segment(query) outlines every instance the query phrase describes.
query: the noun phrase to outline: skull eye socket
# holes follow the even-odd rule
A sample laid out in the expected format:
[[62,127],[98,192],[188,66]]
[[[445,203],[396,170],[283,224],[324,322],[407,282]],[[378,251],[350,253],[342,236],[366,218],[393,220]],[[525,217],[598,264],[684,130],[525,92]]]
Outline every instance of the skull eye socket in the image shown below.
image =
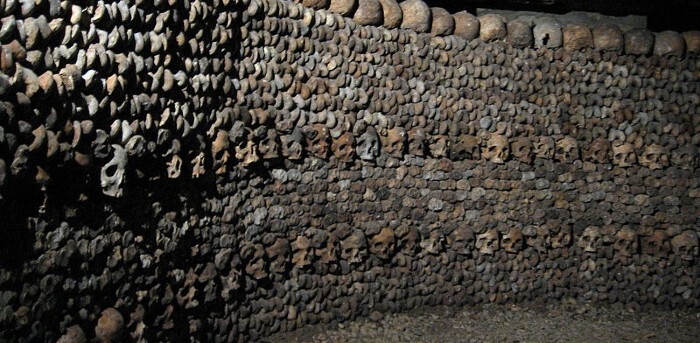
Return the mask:
[[105,170],[105,174],[111,176],[115,175],[116,174],[118,170],[118,166],[115,164],[108,166]]

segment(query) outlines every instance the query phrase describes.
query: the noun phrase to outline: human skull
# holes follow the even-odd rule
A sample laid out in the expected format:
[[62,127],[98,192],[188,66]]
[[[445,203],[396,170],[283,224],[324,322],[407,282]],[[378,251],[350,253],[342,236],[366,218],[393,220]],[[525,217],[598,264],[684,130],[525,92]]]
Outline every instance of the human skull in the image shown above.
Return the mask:
[[447,136],[443,135],[434,135],[430,137],[428,149],[429,149],[430,156],[436,158],[440,158],[448,156],[449,144],[449,140]]
[[258,147],[253,141],[254,137],[253,131],[247,127],[243,127],[239,125],[234,126],[235,132],[231,134],[229,139],[235,144],[235,156],[239,161],[240,164],[245,167],[251,165],[259,160]]
[[227,165],[230,155],[228,151],[229,145],[229,135],[227,131],[222,130],[218,130],[215,138],[211,145],[211,154],[213,162],[213,166],[212,167],[217,175],[226,173],[227,169]]
[[262,158],[267,160],[279,158],[280,156],[279,134],[278,134],[276,129],[267,129],[263,139],[259,142],[258,146],[258,150],[262,156]]
[[362,231],[357,229],[354,229],[351,234],[340,242],[341,250],[340,254],[342,258],[351,264],[358,264],[363,262],[366,255],[367,243],[366,237]]
[[396,241],[394,232],[391,228],[385,227],[378,234],[374,235],[371,239],[371,244],[369,249],[371,253],[380,258],[386,260],[390,258],[394,252],[396,247]]
[[304,133],[306,140],[306,145],[307,149],[311,155],[324,159],[328,157],[329,141],[330,135],[327,126],[323,124],[315,124],[305,128]]
[[637,235],[635,231],[628,227],[624,227],[616,233],[616,240],[613,246],[619,255],[626,257],[630,257],[637,252],[638,248],[638,242]]
[[551,243],[550,238],[550,231],[548,227],[544,225],[534,226],[526,227],[523,231],[523,235],[525,235],[525,241],[527,245],[533,248],[540,253],[545,252]]
[[572,241],[572,230],[570,226],[565,226],[560,228],[559,232],[554,235],[551,240],[551,244],[552,248],[562,248],[566,247],[570,245]]
[[128,160],[127,151],[119,145],[113,144],[112,146],[113,158],[101,168],[100,178],[101,182],[101,187],[104,194],[108,196],[118,198],[123,195],[123,184],[125,180],[125,170]]
[[595,226],[590,226],[585,228],[582,235],[579,239],[578,246],[584,250],[585,252],[594,253],[601,247],[602,243],[602,235],[599,227]]
[[282,274],[286,272],[290,257],[291,252],[288,240],[283,238],[278,238],[273,242],[275,243],[264,249],[270,264],[270,271],[278,274]]
[[312,263],[314,254],[312,249],[311,242],[308,238],[302,235],[298,235],[296,239],[291,243],[292,253],[292,262],[296,267],[300,268],[304,268],[308,266]]
[[297,129],[290,134],[286,135],[282,135],[280,138],[282,153],[283,156],[290,160],[300,160],[303,156],[303,148],[302,141],[303,137],[301,131]]
[[169,162],[166,163],[167,169],[166,167],[168,178],[174,179],[178,178],[181,174],[182,166],[183,162],[181,158],[177,155],[173,154]]
[[606,138],[600,137],[593,141],[589,147],[584,153],[585,159],[591,162],[600,163],[608,163],[608,156],[610,148],[610,142]]
[[339,247],[338,237],[334,233],[330,232],[324,232],[321,234],[319,234],[314,237],[320,240],[317,242],[312,241],[314,248],[314,254],[318,259],[319,262],[325,264],[331,264],[335,263],[338,259]]
[[557,141],[556,145],[555,158],[557,160],[564,163],[570,163],[578,159],[579,159],[578,142],[573,138],[569,136],[565,136]]
[[442,251],[444,244],[444,236],[442,232],[438,229],[434,229],[428,232],[428,236],[422,238],[419,244],[422,250],[423,251],[429,254],[433,254],[434,255],[438,254]]
[[399,250],[403,253],[409,255],[413,255],[416,251],[419,246],[420,240],[420,232],[414,227],[402,226],[397,229],[397,235],[399,238]]
[[421,157],[425,156],[427,148],[427,136],[425,132],[422,128],[416,127],[408,131],[408,152],[416,156]]
[[190,163],[192,167],[192,176],[193,178],[197,178],[205,174],[206,172],[204,165],[205,165],[205,156],[204,152],[201,152],[195,156],[190,162]]
[[339,160],[344,162],[348,162],[352,160],[354,156],[354,138],[351,132],[345,132],[336,139],[333,140],[331,148],[335,156]]
[[475,244],[475,237],[473,231],[469,228],[465,226],[460,226],[451,232],[447,237],[447,242],[450,247],[458,254],[467,256],[471,255]]
[[653,170],[665,168],[669,163],[668,156],[665,151],[664,147],[658,144],[651,144],[646,147],[639,160],[640,164],[641,164]]
[[265,250],[262,244],[255,244],[248,242],[242,244],[241,252],[241,256],[246,262],[245,269],[246,273],[255,279],[260,280],[266,278],[268,275],[267,267],[267,262],[265,259]]
[[653,231],[651,235],[647,237],[642,237],[641,242],[641,251],[645,254],[660,257],[667,257],[671,250],[671,245],[665,230],[658,229]]
[[370,126],[366,128],[365,132],[357,139],[356,153],[361,160],[368,161],[372,161],[376,159],[380,154],[380,143],[379,138],[374,128]]
[[698,237],[696,232],[691,230],[686,230],[672,238],[671,243],[672,248],[675,255],[681,259],[691,261],[698,255],[699,250],[698,241]]
[[613,156],[613,164],[622,167],[629,167],[636,162],[636,155],[634,151],[634,146],[630,143],[624,143],[619,141],[615,141],[612,146]]
[[544,159],[549,159],[553,158],[555,150],[555,143],[553,138],[545,136],[540,136],[538,140],[533,142],[533,147],[536,157]]
[[450,158],[453,160],[466,160],[464,159],[478,160],[480,157],[480,147],[479,140],[476,136],[470,135],[460,135],[453,140],[450,145]]
[[501,246],[506,252],[511,253],[518,253],[522,249],[524,241],[523,235],[521,229],[517,227],[513,227],[501,238]]
[[482,151],[482,156],[493,163],[502,164],[506,161],[509,156],[510,152],[510,148],[507,137],[503,135],[497,134],[492,134],[488,140],[486,146]]
[[673,150],[671,154],[671,161],[673,165],[679,168],[689,170],[693,170],[697,165],[698,159],[697,154],[697,150],[694,146],[690,145],[685,145]]
[[519,137],[511,143],[511,150],[514,158],[522,162],[527,163],[531,163],[533,156],[533,145],[532,140],[528,137],[521,136]]
[[248,140],[235,147],[235,155],[238,160],[243,167],[251,165],[256,162],[259,161],[258,148],[252,140]]
[[476,247],[481,254],[488,255],[493,255],[495,251],[499,249],[499,232],[495,229],[490,229],[485,232],[476,236]]
[[406,130],[400,127],[396,127],[385,131],[386,135],[380,136],[383,147],[387,154],[393,157],[398,158],[402,158],[405,152],[406,144],[405,144],[407,136]]

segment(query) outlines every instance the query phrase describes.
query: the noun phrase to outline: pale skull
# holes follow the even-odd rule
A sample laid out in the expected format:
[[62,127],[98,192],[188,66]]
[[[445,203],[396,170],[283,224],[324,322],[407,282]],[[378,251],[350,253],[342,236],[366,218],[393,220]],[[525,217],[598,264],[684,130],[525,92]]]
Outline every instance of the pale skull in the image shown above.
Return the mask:
[[634,146],[630,143],[625,143],[617,141],[613,143],[612,147],[613,155],[613,164],[622,167],[629,167],[633,165],[636,161],[636,155],[634,150]]
[[533,145],[532,140],[528,137],[519,137],[511,143],[511,151],[514,158],[524,163],[528,163],[532,162],[533,154]]
[[304,133],[306,140],[306,145],[307,149],[311,155],[320,158],[325,159],[328,155],[330,134],[328,129],[326,125],[322,124],[316,124],[305,128]]
[[447,237],[447,242],[450,247],[458,254],[468,256],[472,253],[475,243],[475,236],[472,230],[465,226],[460,226],[451,232]]
[[344,162],[348,162],[352,160],[354,156],[354,138],[351,132],[345,132],[336,139],[333,140],[331,149],[332,149],[335,156],[339,160]]
[[605,138],[599,137],[593,141],[587,150],[585,151],[584,156],[587,161],[598,163],[608,163],[609,154],[610,148],[610,142]]
[[376,159],[380,154],[380,143],[379,138],[374,128],[370,126],[365,131],[357,140],[356,152],[358,156],[361,160],[368,161],[372,161]]
[[168,177],[168,178],[175,179],[180,178],[183,162],[181,158],[177,155],[175,154],[171,157],[170,161],[166,163],[166,169]]
[[488,255],[493,255],[495,251],[499,249],[499,232],[495,229],[490,229],[485,232],[476,236],[476,247],[481,254]]
[[522,249],[524,241],[523,235],[521,229],[517,227],[513,227],[501,238],[501,246],[506,252],[511,253],[518,253]]
[[190,163],[192,170],[192,176],[193,178],[197,178],[205,174],[206,173],[205,166],[205,156],[204,152],[201,152],[195,156],[190,162]]
[[668,156],[665,151],[664,147],[658,144],[651,144],[646,147],[641,155],[639,159],[640,164],[649,168],[653,170],[661,169],[669,165],[669,161]]
[[555,150],[555,143],[553,138],[545,136],[540,136],[538,140],[533,142],[533,147],[535,154],[537,158],[545,159],[549,159],[553,158]]
[[503,164],[508,159],[510,152],[510,147],[508,142],[508,138],[503,135],[497,134],[492,134],[488,140],[485,147],[482,151],[482,156],[493,163],[499,164]]
[[590,226],[585,228],[581,237],[579,238],[578,245],[585,252],[594,253],[601,247],[602,243],[602,235],[599,227],[595,226]]
[[578,159],[579,159],[578,142],[573,138],[569,136],[565,136],[557,141],[556,146],[555,159],[561,162],[566,163],[570,163]]
[[357,229],[354,229],[351,234],[340,242],[341,250],[340,254],[342,258],[351,264],[359,264],[363,262],[366,255],[367,245],[367,241],[365,236],[363,232]]
[[387,154],[393,157],[398,158],[402,158],[405,152],[407,132],[402,127],[396,127],[391,129],[387,130],[385,135],[380,136],[383,147]]
[[113,158],[101,168],[100,176],[101,186],[103,193],[108,196],[118,198],[123,195],[123,184],[125,180],[125,169],[127,165],[128,159],[127,153],[125,149],[118,145],[114,144],[112,147]]
[[638,241],[636,232],[630,228],[625,227],[617,232],[616,236],[616,240],[613,246],[619,255],[626,257],[630,257],[637,252],[638,248]]
[[672,238],[671,243],[674,254],[678,257],[683,260],[692,261],[697,256],[699,251],[698,240],[698,236],[696,232],[691,230],[686,230]]
[[387,260],[392,256],[395,250],[396,246],[396,241],[394,231],[388,227],[384,227],[378,234],[374,235],[371,239],[370,252],[381,259]]
[[476,136],[470,135],[460,135],[453,140],[450,145],[450,158],[453,160],[466,160],[464,159],[478,160],[480,157],[480,147],[479,140]]

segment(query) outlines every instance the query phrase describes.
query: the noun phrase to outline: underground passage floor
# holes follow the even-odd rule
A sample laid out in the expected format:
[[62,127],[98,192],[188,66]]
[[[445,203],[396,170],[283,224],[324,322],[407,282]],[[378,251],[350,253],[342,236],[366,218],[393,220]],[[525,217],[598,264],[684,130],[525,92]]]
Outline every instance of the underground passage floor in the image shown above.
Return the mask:
[[479,343],[483,342],[524,343],[556,342],[577,343],[618,342],[682,342],[695,343],[700,342],[700,310],[685,311],[639,310],[621,307],[601,307],[569,301],[560,304],[498,305],[488,305],[477,307],[442,307],[425,308],[398,314],[388,314],[372,313],[369,317],[350,322],[308,326],[290,333],[279,333],[267,339],[268,343],[325,342],[452,342]]

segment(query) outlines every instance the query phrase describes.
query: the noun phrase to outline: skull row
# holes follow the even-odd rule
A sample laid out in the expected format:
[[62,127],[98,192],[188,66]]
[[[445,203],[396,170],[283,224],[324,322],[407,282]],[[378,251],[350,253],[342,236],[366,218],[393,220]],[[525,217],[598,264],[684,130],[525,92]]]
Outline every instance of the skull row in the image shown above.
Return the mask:
[[671,253],[675,254],[678,258],[689,261],[693,261],[699,254],[698,234],[694,231],[690,230],[683,231],[670,238],[666,230],[657,229],[645,236],[638,235],[636,231],[628,227],[624,227],[614,233],[614,237],[606,237],[605,233],[610,232],[610,228],[603,228],[595,226],[590,226],[585,228],[578,240],[577,246],[587,253],[595,253],[605,245],[612,245],[613,249],[620,255],[624,257],[630,257],[635,254],[642,253],[661,258],[668,257]]

